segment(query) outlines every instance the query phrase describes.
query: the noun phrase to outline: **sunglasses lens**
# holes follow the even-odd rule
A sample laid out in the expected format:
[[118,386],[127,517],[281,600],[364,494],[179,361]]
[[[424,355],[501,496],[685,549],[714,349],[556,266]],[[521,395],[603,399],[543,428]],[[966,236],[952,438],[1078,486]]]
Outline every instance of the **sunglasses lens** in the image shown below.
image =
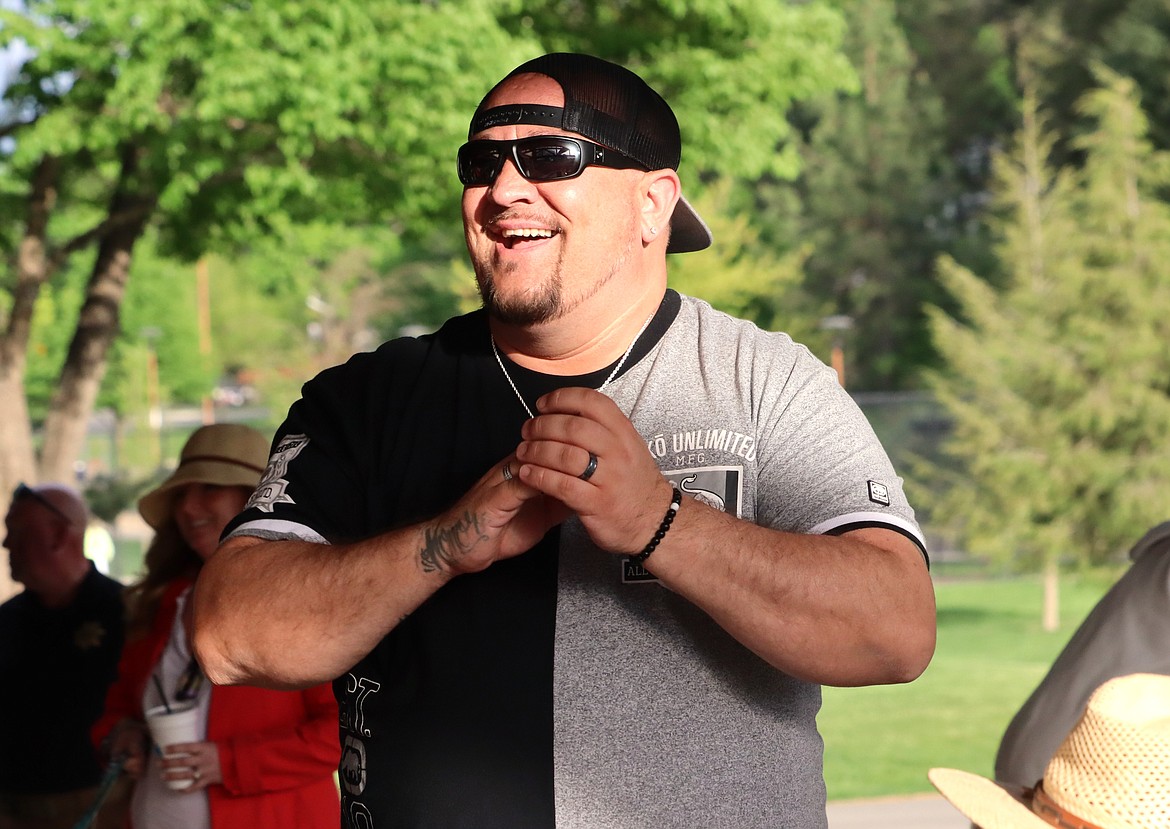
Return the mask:
[[458,152],[458,172],[461,183],[467,186],[485,186],[492,183],[500,171],[506,157],[512,152],[520,173],[528,180],[540,182],[571,178],[580,174],[587,165],[583,145],[575,139],[555,136],[535,136],[510,142],[483,140],[467,142]]
[[466,186],[482,186],[492,183],[502,164],[503,150],[496,142],[469,142],[460,148],[458,155],[458,172],[460,181]]
[[536,181],[550,181],[573,177],[580,174],[585,167],[582,146],[572,139],[544,137],[536,137],[516,142],[516,151],[521,173],[528,179]]

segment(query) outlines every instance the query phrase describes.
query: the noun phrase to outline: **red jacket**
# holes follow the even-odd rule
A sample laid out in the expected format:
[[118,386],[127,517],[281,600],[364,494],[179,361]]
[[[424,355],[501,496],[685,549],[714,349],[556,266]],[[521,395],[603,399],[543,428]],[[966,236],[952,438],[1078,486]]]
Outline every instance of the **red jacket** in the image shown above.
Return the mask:
[[[340,824],[339,798],[334,776],[339,757],[337,704],[327,683],[299,691],[279,691],[243,686],[212,686],[206,739],[217,743],[223,783],[207,787],[212,829],[251,829],[301,827],[308,829],[336,829]],[[170,636],[179,596],[192,582],[179,579],[168,587],[148,635],[127,640],[119,663],[117,679],[108,690],[104,712],[91,731],[95,744],[100,744],[118,722],[127,717],[143,721],[142,699],[146,686]]]

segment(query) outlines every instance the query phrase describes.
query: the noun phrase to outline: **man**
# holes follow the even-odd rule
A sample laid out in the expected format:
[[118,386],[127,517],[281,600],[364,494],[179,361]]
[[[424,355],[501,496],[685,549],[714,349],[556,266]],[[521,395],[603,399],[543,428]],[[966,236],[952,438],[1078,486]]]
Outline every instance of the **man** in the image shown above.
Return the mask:
[[821,684],[908,682],[925,668],[934,647],[933,597],[920,533],[885,454],[831,371],[784,335],[765,333],[666,288],[666,254],[706,248],[710,232],[679,192],[679,127],[668,105],[632,72],[589,56],[556,54],[523,64],[488,93],[472,119],[468,142],[458,153],[465,236],[486,309],[451,321],[432,337],[395,340],[309,382],[276,439],[269,471],[195,587],[195,647],[212,680],[295,686],[333,676],[342,712],[342,787],[345,825],[377,827],[809,827],[825,825],[820,737],[815,726]]
[[99,573],[83,552],[88,513],[82,498],[68,486],[47,484],[36,487],[18,486],[6,515],[4,547],[8,548],[12,578],[26,589],[0,606],[0,778],[0,829],[70,829],[95,801],[102,772],[89,739],[89,729],[102,711],[107,686],[113,681],[123,642],[121,584]]
[[1094,691],[1112,678],[1135,673],[1170,674],[1170,648],[1166,644],[1170,635],[1170,521],[1151,528],[1130,550],[1131,566],[1100,600],[1078,628],[1053,663],[1050,670],[1010,722],[1002,738],[995,762],[995,777],[1001,783],[1031,789],[1041,777],[1064,737],[1075,727]]

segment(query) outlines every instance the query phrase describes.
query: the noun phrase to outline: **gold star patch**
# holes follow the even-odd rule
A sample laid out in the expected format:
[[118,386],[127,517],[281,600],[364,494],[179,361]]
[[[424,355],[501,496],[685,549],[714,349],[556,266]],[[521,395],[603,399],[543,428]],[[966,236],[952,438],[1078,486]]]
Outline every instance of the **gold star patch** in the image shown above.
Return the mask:
[[98,621],[89,621],[81,624],[74,633],[74,643],[79,649],[84,650],[100,647],[106,634],[104,627]]

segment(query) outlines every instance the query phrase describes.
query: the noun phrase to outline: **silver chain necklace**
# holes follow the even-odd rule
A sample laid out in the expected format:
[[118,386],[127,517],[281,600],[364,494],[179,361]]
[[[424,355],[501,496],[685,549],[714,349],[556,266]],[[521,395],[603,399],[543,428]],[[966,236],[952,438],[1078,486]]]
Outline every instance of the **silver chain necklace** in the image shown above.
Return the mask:
[[[638,341],[656,314],[657,308],[645,321],[622,356],[608,376],[596,390],[601,391],[615,378],[630,355]],[[495,341],[489,330],[489,338],[496,361],[502,373],[515,395],[530,418],[536,417],[521,394],[505,366]]]

